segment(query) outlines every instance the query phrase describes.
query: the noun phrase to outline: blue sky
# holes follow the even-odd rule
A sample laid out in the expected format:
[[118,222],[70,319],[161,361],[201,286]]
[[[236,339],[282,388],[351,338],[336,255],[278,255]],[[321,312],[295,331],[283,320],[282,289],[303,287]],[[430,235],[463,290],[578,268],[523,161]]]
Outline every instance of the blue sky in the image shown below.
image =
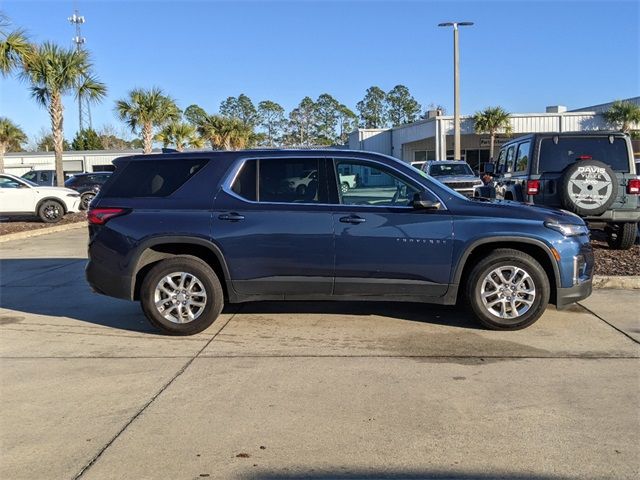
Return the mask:
[[[256,102],[265,99],[277,101],[289,111],[307,94],[313,98],[326,91],[353,109],[368,87],[375,84],[386,90],[404,83],[424,107],[431,102],[442,104],[452,114],[452,30],[435,26],[440,22],[452,20],[474,20],[475,26],[461,29],[461,79],[462,113],[467,114],[491,105],[500,105],[512,112],[544,111],[546,105],[564,104],[572,109],[640,94],[640,1],[443,1],[299,1],[295,2],[205,1],[53,1],[41,2],[4,0],[0,9],[38,41],[50,40],[70,46],[74,28],[66,20],[76,6],[87,20],[83,28],[87,48],[92,52],[96,73],[109,89],[108,99],[92,108],[94,128],[106,124],[121,127],[113,112],[114,102],[134,87],[160,86],[184,108],[194,102],[213,112],[227,96],[245,93]],[[30,136],[49,125],[47,113],[30,99],[26,86],[15,79],[0,79],[0,114],[18,122]],[[72,98],[66,99],[65,136],[72,139],[77,127],[77,112]]]

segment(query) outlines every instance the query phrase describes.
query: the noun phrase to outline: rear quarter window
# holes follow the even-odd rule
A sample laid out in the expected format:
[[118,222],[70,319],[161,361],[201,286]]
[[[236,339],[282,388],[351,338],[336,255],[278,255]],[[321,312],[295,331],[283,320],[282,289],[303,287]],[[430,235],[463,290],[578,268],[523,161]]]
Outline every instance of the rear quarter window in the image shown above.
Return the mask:
[[561,172],[570,165],[577,161],[591,159],[600,161],[610,166],[614,171],[623,172],[629,172],[629,159],[626,140],[616,136],[611,143],[608,136],[601,137],[557,137],[557,142],[551,137],[541,139],[538,172]]
[[133,161],[127,164],[117,176],[112,183],[106,185],[102,192],[102,198],[117,197],[165,197],[171,195],[204,166],[208,160],[204,159],[177,159],[175,160],[141,161]]

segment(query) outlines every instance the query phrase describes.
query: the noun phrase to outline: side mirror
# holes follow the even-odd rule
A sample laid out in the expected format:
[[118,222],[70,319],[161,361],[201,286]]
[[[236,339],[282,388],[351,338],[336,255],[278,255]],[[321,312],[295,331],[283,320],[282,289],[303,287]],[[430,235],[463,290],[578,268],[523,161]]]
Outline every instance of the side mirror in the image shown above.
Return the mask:
[[431,200],[426,194],[422,193],[415,193],[413,200],[412,205],[414,209],[431,210],[439,210],[441,206],[441,203],[436,201]]
[[495,164],[491,162],[485,162],[487,163],[483,163],[482,170],[485,173],[489,174],[493,174],[495,171]]

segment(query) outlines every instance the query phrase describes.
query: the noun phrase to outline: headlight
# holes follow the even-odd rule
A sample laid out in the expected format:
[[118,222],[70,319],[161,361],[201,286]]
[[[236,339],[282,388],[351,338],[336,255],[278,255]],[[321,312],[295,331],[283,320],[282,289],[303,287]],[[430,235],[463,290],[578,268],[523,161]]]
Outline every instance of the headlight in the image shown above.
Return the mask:
[[588,234],[588,229],[586,225],[566,224],[546,222],[543,224],[548,228],[552,229],[558,232],[567,237]]

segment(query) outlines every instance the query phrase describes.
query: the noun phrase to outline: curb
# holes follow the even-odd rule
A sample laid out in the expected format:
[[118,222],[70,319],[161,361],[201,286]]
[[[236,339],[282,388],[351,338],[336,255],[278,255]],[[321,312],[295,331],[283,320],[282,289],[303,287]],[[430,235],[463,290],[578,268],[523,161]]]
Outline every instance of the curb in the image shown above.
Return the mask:
[[593,289],[622,289],[633,290],[640,289],[640,276],[603,276],[597,275],[593,277]]
[[2,243],[14,240],[19,240],[43,235],[51,233],[61,232],[88,226],[86,220],[63,225],[41,228],[34,230],[13,233],[0,236],[0,243]]

